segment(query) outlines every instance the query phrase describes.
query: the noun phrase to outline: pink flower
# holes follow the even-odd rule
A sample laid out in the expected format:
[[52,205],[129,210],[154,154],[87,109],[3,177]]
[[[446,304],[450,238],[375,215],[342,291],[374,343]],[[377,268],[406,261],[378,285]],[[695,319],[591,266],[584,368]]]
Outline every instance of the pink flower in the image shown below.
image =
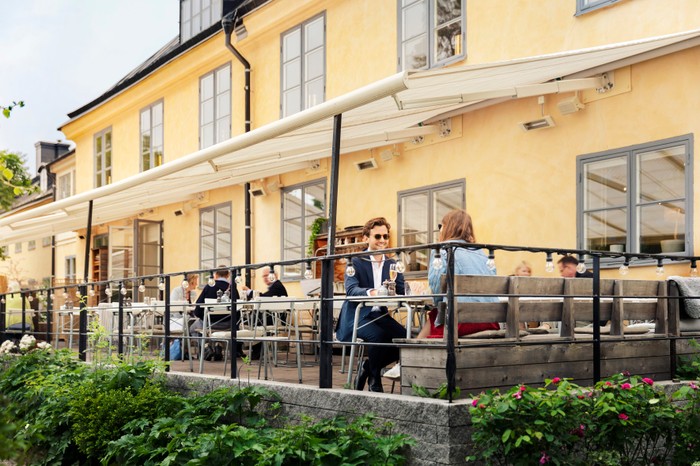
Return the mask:
[[542,455],[539,461],[539,464],[545,464],[549,462],[551,458],[545,454],[547,453],[543,451],[542,454]]
[[522,397],[522,392],[520,391],[517,392],[512,395],[512,396],[517,399],[521,399]]
[[606,381],[605,384],[607,386],[612,386],[612,383],[608,381]]
[[558,384],[561,380],[559,377],[555,377],[552,379],[552,383],[554,384]]
[[479,407],[481,409],[486,409],[486,405],[484,404],[480,404]]
[[524,392],[526,390],[526,386],[525,385],[521,385],[519,388],[520,393],[521,392]]
[[620,388],[623,390],[627,390],[631,389],[631,384],[629,383],[624,383],[620,385]]
[[618,416],[619,419],[625,421],[629,419],[629,418],[626,414],[622,413],[621,412]]
[[473,407],[476,407],[478,405],[478,401],[480,400],[476,399],[473,399],[472,404]]
[[689,384],[690,388],[697,391],[698,387],[695,383],[691,381]]
[[643,378],[642,381],[647,384],[651,386],[653,386],[654,383],[652,379],[650,378]]

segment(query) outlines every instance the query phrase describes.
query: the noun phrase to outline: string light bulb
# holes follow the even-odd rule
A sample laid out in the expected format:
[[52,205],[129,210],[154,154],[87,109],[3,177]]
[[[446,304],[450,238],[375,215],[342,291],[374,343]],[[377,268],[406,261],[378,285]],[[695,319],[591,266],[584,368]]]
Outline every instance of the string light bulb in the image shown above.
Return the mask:
[[619,271],[620,275],[627,275],[629,272],[629,263],[626,257],[625,260],[623,264],[619,267]]
[[657,276],[661,276],[665,273],[663,264],[662,259],[658,259],[657,262],[656,274]]
[[304,274],[304,278],[308,280],[313,278],[313,274],[311,266],[311,263],[307,263],[306,266],[306,268]]
[[185,275],[185,280],[184,278],[181,284],[181,287],[186,290],[189,286],[189,281],[188,283],[187,279]]
[[94,297],[96,293],[94,287],[90,287],[88,291],[88,295],[91,297]]
[[405,272],[406,268],[405,261],[404,263],[403,256],[404,258],[404,253],[402,252],[396,262],[396,270],[397,272],[402,274]]
[[576,271],[581,274],[585,273],[587,269],[584,259],[584,257],[582,254],[579,258],[579,261],[576,268]]
[[486,265],[490,270],[495,270],[496,266],[495,259],[495,257],[493,249],[489,249],[488,260],[487,258]]
[[68,297],[67,289],[65,287],[63,290],[62,297],[65,299],[69,298]]
[[242,278],[239,270],[236,270],[236,274],[234,280],[234,282],[237,284],[235,285],[240,285],[242,282]]
[[693,259],[692,261],[691,259],[690,272],[690,276],[693,277],[698,277],[697,264],[695,259]]
[[269,266],[270,270],[269,272],[268,279],[269,283],[272,283],[276,281],[276,275],[274,271],[274,265],[270,265],[272,266]]
[[209,279],[208,277],[208,282],[207,282],[210,287],[211,287],[215,286],[216,282],[213,276],[213,274],[210,274]]
[[161,291],[164,291],[165,289],[165,283],[162,277],[161,279],[160,277],[158,285],[158,289]]
[[554,270],[554,265],[551,252],[547,252],[546,255],[545,271],[548,273],[552,273]]
[[146,287],[143,280],[144,279],[140,280],[140,284],[139,285],[138,290],[140,293],[144,293],[146,289]]
[[127,294],[127,289],[125,285],[123,283],[120,289],[120,294],[124,296]]
[[434,258],[433,258],[431,266],[436,270],[441,270],[443,265],[443,263],[441,255],[439,251],[438,250],[435,254]]
[[346,268],[346,275],[349,277],[354,277],[356,272],[354,267],[351,262]]
[[113,293],[112,290],[109,285],[105,288],[104,292],[107,297],[111,297]]

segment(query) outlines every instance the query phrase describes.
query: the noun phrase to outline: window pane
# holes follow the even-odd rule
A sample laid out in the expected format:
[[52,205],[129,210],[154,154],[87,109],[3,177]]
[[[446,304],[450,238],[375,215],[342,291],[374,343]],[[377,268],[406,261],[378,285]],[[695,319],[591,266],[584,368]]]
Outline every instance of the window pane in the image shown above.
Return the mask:
[[[285,249],[283,253],[283,260],[288,260],[301,259],[302,257],[301,248],[296,248],[292,249]],[[297,264],[291,265],[284,266],[284,272],[286,276],[295,275],[301,275],[301,264]]]
[[155,126],[162,125],[163,121],[163,105],[164,104],[161,103],[154,105],[152,111],[152,124]]
[[308,81],[323,75],[324,71],[324,49],[318,49],[306,55],[305,72],[305,79]]
[[231,126],[230,117],[226,117],[217,121],[217,126],[216,143],[224,141],[230,138],[230,131]]
[[216,253],[217,259],[228,259],[231,255],[231,233],[223,233],[216,236]]
[[304,108],[309,108],[323,102],[324,87],[324,83],[323,78],[319,78],[306,84],[306,107]]
[[213,123],[211,123],[202,127],[201,142],[201,147],[204,148],[208,147],[214,144],[214,127]]
[[301,30],[302,29],[298,28],[293,31],[287,34],[283,38],[283,61],[287,62],[289,60],[293,58],[299,57],[301,54]]
[[209,261],[214,259],[214,249],[213,244],[214,236],[203,236],[201,239],[201,249],[200,253],[202,261]]
[[157,147],[162,146],[163,142],[163,128],[162,126],[158,126],[153,128],[153,132],[152,139],[151,143],[153,147]]
[[230,90],[231,84],[231,74],[229,65],[224,67],[216,72],[216,79],[217,77],[216,87],[217,93],[221,93]]
[[140,126],[142,132],[148,130],[150,127],[150,110],[148,109],[141,112]]
[[231,113],[231,99],[230,92],[226,92],[218,95],[216,99],[216,117],[219,118],[230,115]]
[[142,166],[143,170],[147,170],[151,168],[152,167],[150,159],[150,152],[147,152],[142,155]]
[[614,158],[585,164],[584,169],[584,210],[588,210],[604,208],[625,206],[627,203],[627,166],[626,157],[616,157]]
[[403,29],[403,42],[417,36],[425,34],[427,31],[427,8],[426,2],[422,1],[403,10],[403,19],[402,23]]
[[112,154],[111,150],[107,150],[105,153],[105,168],[107,168],[111,167],[111,154]]
[[414,195],[406,196],[401,199],[402,229],[404,235],[419,232],[424,232],[428,231],[428,192]]
[[301,59],[296,59],[287,63],[283,67],[283,85],[285,90],[301,85]]
[[97,136],[95,140],[95,149],[97,153],[101,153],[102,151],[102,138],[101,136]]
[[200,224],[201,222],[200,230],[200,234],[203,236],[210,235],[214,235],[214,210],[208,210],[206,211],[202,211],[200,217]]
[[201,122],[205,125],[211,123],[214,119],[214,100],[210,99],[202,102],[201,107]]
[[202,101],[213,98],[214,94],[214,79],[213,74],[209,74],[201,79],[200,84],[200,101]]
[[[456,186],[433,192],[433,217],[432,224],[428,226],[431,230],[438,231],[437,226],[445,215],[452,210],[463,208],[463,190],[462,186]],[[432,240],[437,242],[437,237]]]
[[427,40],[428,36],[425,34],[409,41],[405,42],[403,46],[403,59],[404,69],[410,70],[411,69],[419,69],[427,67],[427,53],[428,47]]
[[640,253],[660,253],[681,252],[685,250],[685,202],[664,202],[638,207],[640,239]]
[[301,91],[300,87],[298,87],[284,92],[284,100],[283,115],[286,116],[294,114],[301,111]]
[[104,136],[104,146],[106,150],[111,148],[112,143],[111,145],[112,138],[111,131],[107,132],[106,132]]
[[435,49],[434,54],[436,62],[444,61],[458,54],[458,50],[460,50],[461,40],[461,21],[457,21],[439,28],[435,30]]
[[323,184],[308,185],[305,190],[305,196],[306,216],[321,216],[325,214],[325,190]]
[[663,200],[685,198],[685,149],[683,145],[639,154],[639,198],[637,202],[642,203],[653,202]]
[[297,218],[298,219],[286,220],[284,223],[284,242],[283,247],[285,248],[296,247],[302,245],[301,226],[301,219]]
[[629,250],[626,246],[627,238],[627,209],[613,209],[588,213],[584,215],[584,235],[585,249],[608,251],[611,245],[623,245],[625,251]]
[[231,211],[230,207],[225,207],[217,209],[216,214],[216,229],[217,233],[231,232]]
[[324,42],[324,30],[323,26],[324,22],[324,18],[320,17],[312,22],[305,26],[305,50],[308,51],[313,49],[319,47],[323,46]]
[[285,219],[301,217],[302,215],[301,200],[302,196],[302,192],[301,188],[297,188],[290,191],[286,191],[284,195],[284,205],[283,218]]
[[435,0],[435,18],[436,26],[443,24],[457,18],[461,18],[461,0]]

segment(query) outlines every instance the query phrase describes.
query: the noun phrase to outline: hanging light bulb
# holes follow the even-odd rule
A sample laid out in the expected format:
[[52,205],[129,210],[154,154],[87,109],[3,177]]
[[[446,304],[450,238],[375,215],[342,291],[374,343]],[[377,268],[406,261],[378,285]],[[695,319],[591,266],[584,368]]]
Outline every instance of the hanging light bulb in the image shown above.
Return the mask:
[[54,301],[55,299],[55,293],[52,292],[50,295],[51,300]]
[[584,257],[585,256],[581,255],[579,257],[579,262],[576,268],[576,271],[581,274],[585,273],[587,268],[585,264]]
[[65,287],[62,294],[62,297],[65,299],[69,298],[68,297],[67,289]]
[[551,252],[547,252],[546,255],[545,271],[548,273],[552,273],[554,270],[554,266]]
[[488,259],[487,260],[486,265],[489,269],[494,270],[496,267],[494,251],[491,249],[489,249]]
[[440,253],[441,252],[436,252],[436,253],[432,261],[432,265],[433,269],[438,270],[442,269],[443,263]]
[[81,296],[81,294],[80,289],[78,288],[76,288],[75,295],[79,300]]
[[624,263],[620,266],[619,271],[620,274],[623,275],[627,275],[629,271],[629,263],[626,257]]
[[124,296],[127,294],[127,289],[123,283],[120,289],[120,294]]
[[276,276],[274,270],[274,266],[270,266],[270,271],[268,276],[268,280],[271,284],[272,283],[276,281]]
[[143,280],[141,280],[139,285],[138,290],[140,293],[144,293],[146,289],[145,285]]
[[207,282],[210,287],[211,287],[215,286],[216,282],[213,276],[214,275],[210,275]]
[[34,297],[30,294],[27,298],[29,302],[32,302],[34,299]]
[[690,272],[690,276],[692,277],[696,277],[698,276],[696,260],[691,260]]
[[306,266],[306,268],[304,274],[304,278],[308,280],[313,278],[313,273],[311,267],[311,263],[307,263]]
[[91,297],[94,297],[96,293],[94,287],[90,287],[88,291],[88,295]]
[[656,275],[659,276],[663,275],[665,271],[664,270],[662,259],[658,259],[657,262]]
[[234,280],[234,282],[237,284],[235,285],[240,285],[242,282],[242,278],[239,271],[237,269],[236,274]]
[[3,296],[0,300],[0,303],[5,304],[6,302],[5,296],[4,298]]
[[356,272],[354,267],[351,262],[346,268],[346,275],[349,277],[354,277]]
[[105,289],[104,291],[106,296],[111,297],[113,293],[111,287],[110,289],[109,284]]
[[405,253],[401,252],[399,257],[396,262],[396,271],[399,273],[403,274],[406,270],[406,266],[404,262]]
[[158,285],[158,289],[161,291],[164,291],[165,289],[165,283],[163,279],[161,278],[160,277]]
[[182,281],[181,286],[182,288],[186,290],[189,286],[189,283],[186,278]]

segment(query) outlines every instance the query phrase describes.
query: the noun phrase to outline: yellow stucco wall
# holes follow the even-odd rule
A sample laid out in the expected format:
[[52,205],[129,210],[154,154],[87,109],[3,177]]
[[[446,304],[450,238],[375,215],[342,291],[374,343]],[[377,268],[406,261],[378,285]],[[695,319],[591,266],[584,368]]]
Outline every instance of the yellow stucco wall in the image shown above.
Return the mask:
[[[546,97],[544,112],[555,117],[555,128],[525,133],[516,124],[540,116],[536,97],[507,102],[452,118],[453,133],[448,139],[430,135],[422,145],[403,144],[400,156],[388,162],[381,161],[375,150],[344,155],[340,165],[338,226],[359,225],[372,216],[383,215],[397,226],[397,192],[458,179],[466,179],[466,205],[473,217],[479,242],[571,248],[576,247],[576,156],[696,132],[699,92],[692,92],[700,61],[700,52],[695,48],[620,70],[619,85],[628,80],[630,90],[600,97],[581,93],[588,106],[582,112],[560,116],[555,103],[568,95]],[[326,99],[336,96],[397,72],[397,9],[395,0],[274,0],[244,19],[249,36],[234,44],[252,64],[252,117],[254,129],[280,118],[280,34],[321,12],[326,16]],[[467,0],[467,57],[462,63],[471,64],[587,47],[692,29],[700,23],[700,11],[695,0],[623,0],[613,6],[576,17],[574,0]],[[165,161],[172,160],[198,150],[198,82],[202,75],[228,62],[232,70],[232,136],[243,132],[243,75],[241,66],[224,46],[221,32],[102,105],[62,127],[67,137],[76,143],[77,192],[93,189],[93,135],[107,127],[113,128],[113,180],[122,179],[138,172],[140,109],[163,98],[165,112],[164,123]],[[196,269],[199,265],[197,208],[177,218],[172,214],[181,204],[172,204],[145,214],[144,218],[164,221],[165,271]],[[253,262],[275,261],[280,258],[280,192],[253,199]],[[233,217],[233,263],[243,263],[243,186],[235,186],[211,192],[203,207],[231,201]],[[544,274],[544,256],[506,255],[498,256],[499,272],[508,274],[520,259],[529,259],[537,274]],[[328,176],[328,160],[323,160],[320,172],[299,171],[281,176],[284,187]],[[378,160],[379,169],[359,173],[352,163],[373,156]],[[653,278],[653,267],[633,269],[630,276]],[[685,274],[688,266],[678,265],[668,270]],[[82,255],[78,253],[78,270],[82,270]]]

